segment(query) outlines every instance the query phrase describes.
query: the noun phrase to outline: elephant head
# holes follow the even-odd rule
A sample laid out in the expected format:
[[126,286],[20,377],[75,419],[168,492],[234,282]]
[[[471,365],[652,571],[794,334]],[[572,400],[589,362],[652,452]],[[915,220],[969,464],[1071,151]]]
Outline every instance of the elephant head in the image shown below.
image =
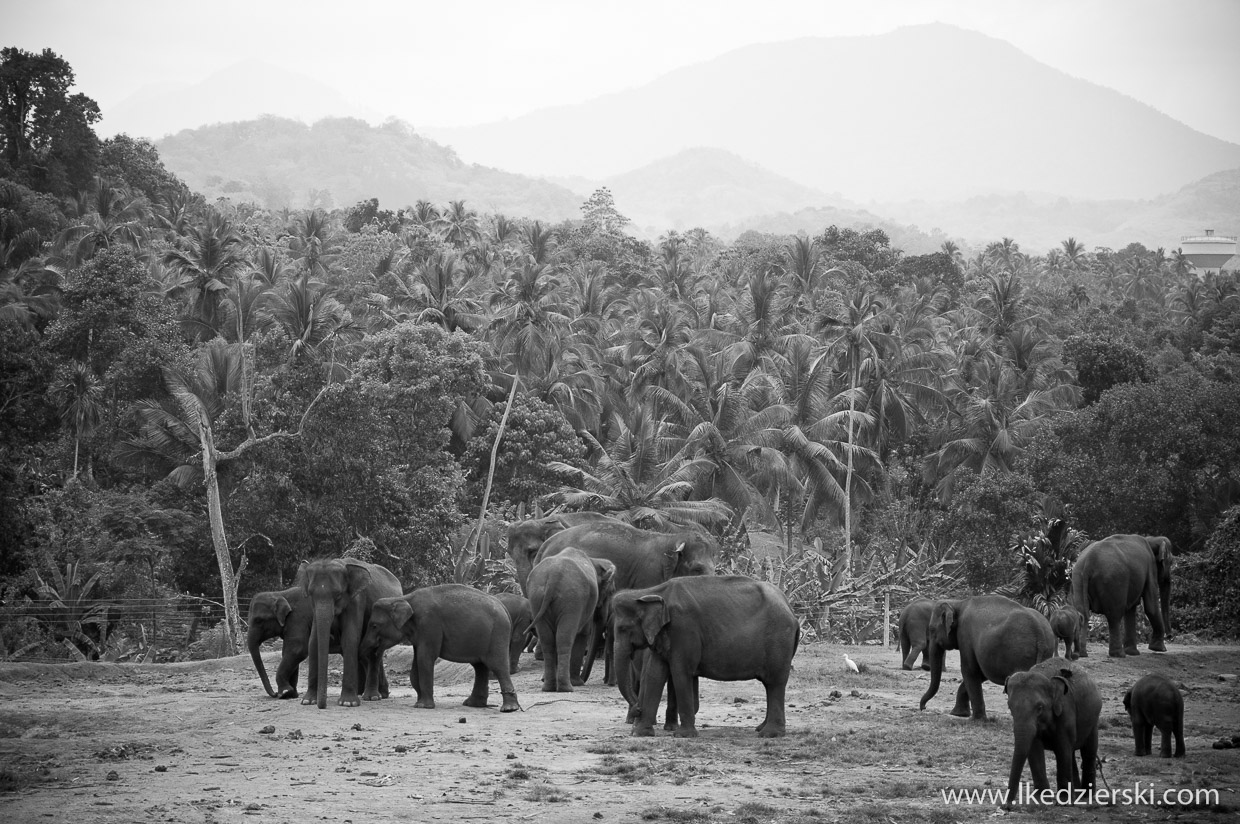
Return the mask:
[[247,645],[265,690],[270,697],[277,697],[276,692],[272,689],[268,675],[260,653],[260,645],[270,639],[281,636],[292,607],[282,592],[260,592],[254,596],[251,602],[248,616]]
[[559,518],[547,517],[513,524],[509,527],[507,551],[513,559],[516,570],[516,577],[524,595],[528,597],[527,582],[536,555],[543,542],[553,535],[570,527],[568,522]]
[[944,600],[936,603],[932,611],[927,631],[927,656],[930,663],[931,677],[929,686],[921,701],[921,709],[937,693],[940,683],[947,650],[959,648],[957,616],[961,601]]
[[1171,636],[1170,612],[1171,574],[1173,559],[1172,545],[1169,539],[1161,536],[1147,536],[1146,541],[1154,555],[1158,577],[1160,610],[1166,635]]
[[636,651],[642,650],[656,644],[661,631],[668,621],[666,605],[660,595],[644,594],[639,590],[624,590],[615,594],[612,600],[612,626],[614,638],[613,655],[618,687],[631,708],[637,706],[637,693],[631,677],[629,665]]
[[353,599],[361,595],[370,582],[370,572],[363,564],[348,559],[321,560],[309,564],[305,571],[304,589],[313,602],[314,620],[312,634],[316,652],[317,690],[317,705],[319,709],[326,709],[327,679],[327,667],[331,629],[336,617],[341,615]]
[[598,596],[596,610],[596,619],[602,622],[605,626],[610,625],[612,616],[612,601],[615,594],[615,582],[616,568],[612,562],[604,559],[591,559],[595,569],[598,589]]
[[413,642],[413,609],[405,597],[387,597],[376,600],[371,609],[370,618],[359,647],[362,654],[367,655],[377,650],[386,650],[402,642]]
[[664,550],[662,575],[664,580],[678,576],[711,575],[715,573],[717,550],[713,540],[706,533],[688,532],[676,536],[675,543],[670,545]]

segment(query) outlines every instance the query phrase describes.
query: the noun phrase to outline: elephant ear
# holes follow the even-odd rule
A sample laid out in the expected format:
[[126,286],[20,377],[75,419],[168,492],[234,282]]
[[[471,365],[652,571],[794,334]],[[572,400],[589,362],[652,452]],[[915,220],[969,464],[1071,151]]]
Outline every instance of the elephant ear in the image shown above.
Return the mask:
[[292,608],[286,598],[281,596],[276,599],[274,606],[274,612],[278,625],[283,628]]
[[1065,700],[1071,689],[1070,680],[1072,677],[1072,670],[1067,668],[1062,668],[1059,675],[1053,676],[1053,682],[1057,682],[1062,685],[1062,690],[1057,689],[1055,690],[1052,704],[1053,714],[1059,717],[1063,712]]
[[357,599],[371,582],[370,570],[361,563],[355,562],[346,562],[346,567],[348,582],[348,593],[350,600]]
[[686,546],[686,542],[682,540],[677,542],[674,546],[669,548],[664,551],[663,560],[663,576],[665,580],[674,576],[675,570],[684,551]]
[[642,631],[648,645],[654,647],[657,637],[670,620],[667,613],[666,603],[662,597],[657,595],[644,595],[636,600],[640,605]]
[[411,625],[414,615],[411,604],[405,598],[393,598],[390,602],[389,608],[394,626],[398,628],[407,635],[411,633],[413,629]]
[[307,572],[309,568],[309,561],[303,561],[299,566],[293,580],[293,586],[304,587],[306,583]]
[[598,588],[601,597],[605,591],[610,591],[614,589],[614,580],[616,568],[613,562],[605,559],[592,559],[593,564],[596,572]]
[[1005,677],[1004,683],[1004,687],[1003,691],[1005,695],[1009,695],[1009,684],[1011,676]]
[[941,602],[937,609],[940,613],[939,617],[941,625],[942,635],[945,640],[944,648],[953,649],[958,648],[957,633],[957,618],[955,606],[949,602]]
[[1165,537],[1157,536],[1159,537],[1148,537],[1146,540],[1154,554],[1157,561],[1161,566],[1170,563],[1172,554],[1171,542]]

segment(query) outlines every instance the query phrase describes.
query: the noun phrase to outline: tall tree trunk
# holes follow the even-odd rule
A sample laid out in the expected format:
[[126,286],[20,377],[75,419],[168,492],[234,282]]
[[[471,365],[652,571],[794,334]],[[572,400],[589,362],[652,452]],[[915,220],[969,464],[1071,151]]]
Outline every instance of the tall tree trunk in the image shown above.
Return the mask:
[[226,634],[226,650],[230,656],[237,653],[241,625],[237,593],[237,583],[229,552],[223,520],[221,499],[216,469],[217,459],[211,425],[205,408],[200,404],[198,412],[203,475],[208,502],[208,511],[211,535],[220,574]]
[[852,574],[851,514],[851,484],[853,473],[853,434],[855,407],[856,369],[855,366],[850,376],[850,395],[847,440],[848,444],[844,508],[845,547],[844,570],[844,582],[850,581]]
[[[489,505],[489,498],[493,483],[498,451],[519,383],[519,375],[514,372],[512,385],[504,413],[501,418],[496,437],[491,449],[489,470],[478,520],[476,531],[475,547],[481,543],[486,515]],[[467,548],[466,556],[467,560],[472,553]],[[465,567],[461,566],[459,571],[464,573]]]

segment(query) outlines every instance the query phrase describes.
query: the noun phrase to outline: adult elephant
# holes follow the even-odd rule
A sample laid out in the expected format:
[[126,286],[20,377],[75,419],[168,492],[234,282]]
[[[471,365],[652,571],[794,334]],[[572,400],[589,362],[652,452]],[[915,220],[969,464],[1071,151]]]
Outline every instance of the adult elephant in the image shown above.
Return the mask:
[[[650,587],[678,576],[714,575],[718,547],[711,537],[704,532],[692,530],[665,533],[644,530],[610,519],[606,522],[587,523],[558,532],[544,543],[535,557],[535,564],[570,547],[580,549],[591,557],[609,560],[616,566],[614,583],[616,591]],[[606,661],[613,661],[613,672],[604,679],[609,686],[630,678],[631,661],[613,655],[613,644],[608,639]]]
[[742,576],[677,577],[655,587],[618,592],[613,600],[616,657],[631,656],[634,650],[648,649],[638,697],[625,696],[640,702],[640,712],[632,734],[651,736],[663,687],[670,682],[676,697],[677,737],[697,737],[698,677],[727,681],[757,679],[766,690],[766,716],[756,731],[762,738],[785,735],[785,692],[800,634],[799,623],[783,593],[772,585]]
[[1170,541],[1165,537],[1128,534],[1116,534],[1092,543],[1082,551],[1072,569],[1070,604],[1082,615],[1082,624],[1078,632],[1077,655],[1087,657],[1088,617],[1092,611],[1103,615],[1108,623],[1109,656],[1138,655],[1136,632],[1136,609],[1140,602],[1151,627],[1149,650],[1165,651],[1164,635],[1170,624],[1170,608],[1172,549]]
[[544,542],[554,535],[567,529],[585,524],[595,524],[603,522],[620,523],[612,518],[596,512],[570,512],[551,515],[535,519],[530,519],[512,524],[508,529],[507,540],[507,552],[513,560],[516,570],[516,577],[523,594],[528,598],[528,578],[535,562],[535,557]]
[[530,604],[534,611],[533,628],[537,633],[544,657],[543,691],[572,692],[573,688],[585,684],[579,674],[586,647],[596,644],[594,628],[608,612],[614,589],[615,565],[608,560],[592,558],[574,547],[540,561],[531,572],[529,580]]
[[927,634],[934,601],[925,597],[917,597],[903,608],[899,616],[898,623],[899,642],[903,669],[912,670],[919,654],[922,658],[921,669],[930,670],[927,648],[928,644]]
[[[1018,798],[1018,786],[1027,761],[1036,790],[1049,790],[1045,764],[1045,751],[1050,750],[1056,757],[1057,790],[1089,790],[1094,786],[1099,733],[1099,719],[1102,701],[1098,687],[1083,667],[1056,656],[1041,662],[1028,671],[1015,673],[1006,680],[1005,691],[1013,721],[1014,745],[1008,785],[1007,807],[1013,805]],[[1080,754],[1079,769],[1075,755],[1078,750]]]
[[417,691],[416,708],[434,709],[434,667],[438,659],[471,664],[475,672],[474,687],[463,705],[473,707],[488,707],[489,679],[492,674],[500,684],[502,700],[501,712],[512,712],[521,709],[509,672],[509,648],[512,632],[508,612],[498,598],[462,584],[444,584],[419,588],[404,596],[383,598],[375,603],[361,645],[363,653],[373,656],[401,642],[410,643],[415,651],[409,679]]
[[[266,693],[273,698],[287,699],[298,697],[297,684],[300,664],[308,657],[313,619],[313,604],[303,587],[299,585],[283,590],[257,593],[251,601],[248,615],[247,646]],[[272,688],[260,651],[261,644],[277,636],[282,639],[281,660],[276,675],[276,689]],[[381,699],[389,697],[389,685],[380,659],[378,670],[378,694]],[[338,620],[332,626],[329,648],[329,653],[340,653]],[[367,662],[359,660],[359,669],[369,681]],[[316,690],[317,680],[312,674],[308,687],[311,692]]]
[[1010,675],[1030,668],[1054,655],[1057,644],[1051,627],[1045,615],[1003,596],[986,595],[962,599],[936,602],[930,618],[928,649],[931,672],[930,685],[920,701],[921,710],[937,692],[940,684],[946,650],[959,649],[962,680],[951,716],[966,717],[981,721],[986,718],[982,686],[986,679],[1001,686]]
[[309,688],[302,704],[316,703],[319,709],[326,709],[327,668],[332,628],[338,621],[338,635],[343,664],[341,693],[338,703],[343,706],[359,706],[359,672],[364,669],[367,677],[362,698],[373,701],[379,696],[378,679],[382,658],[382,650],[368,653],[364,668],[359,665],[360,643],[375,602],[382,598],[399,596],[402,592],[401,584],[391,572],[382,566],[349,558],[311,561],[305,565],[303,588],[313,604],[313,640],[309,649],[309,673],[315,687],[313,695]]

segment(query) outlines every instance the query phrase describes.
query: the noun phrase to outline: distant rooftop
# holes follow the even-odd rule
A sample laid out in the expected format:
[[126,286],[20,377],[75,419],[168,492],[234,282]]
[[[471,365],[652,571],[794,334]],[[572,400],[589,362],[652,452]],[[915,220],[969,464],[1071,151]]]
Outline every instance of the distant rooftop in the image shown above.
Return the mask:
[[1182,242],[1202,242],[1209,243],[1213,242],[1222,243],[1236,243],[1238,237],[1225,235],[1216,235],[1213,229],[1206,229],[1203,234],[1182,236]]

